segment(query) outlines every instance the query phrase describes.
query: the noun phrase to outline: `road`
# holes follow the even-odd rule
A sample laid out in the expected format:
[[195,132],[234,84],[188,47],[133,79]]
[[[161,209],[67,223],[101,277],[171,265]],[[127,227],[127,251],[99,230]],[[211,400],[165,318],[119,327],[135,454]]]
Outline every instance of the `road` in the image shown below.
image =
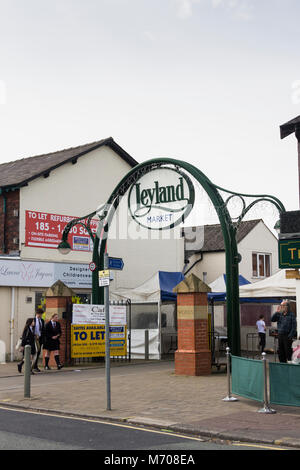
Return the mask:
[[56,415],[53,414],[10,409],[3,406],[0,409],[0,450],[94,450],[109,451],[101,454],[103,458],[111,459],[119,456],[118,450],[121,456],[134,457],[134,451],[147,450],[146,457],[157,455],[151,451],[159,451],[159,455],[169,455],[169,459],[174,458],[174,451],[183,458],[190,459],[190,463],[196,462],[199,457],[198,452],[205,450],[264,450],[277,449],[275,447],[251,444],[231,443],[218,443],[196,437],[186,436],[162,430],[157,430],[134,426],[105,422],[101,420],[97,420]]

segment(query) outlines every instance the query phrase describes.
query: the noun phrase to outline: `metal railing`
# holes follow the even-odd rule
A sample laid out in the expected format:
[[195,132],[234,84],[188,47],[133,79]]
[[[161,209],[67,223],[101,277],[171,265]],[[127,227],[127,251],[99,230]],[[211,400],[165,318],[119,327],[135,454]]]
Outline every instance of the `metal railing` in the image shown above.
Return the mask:
[[258,333],[247,333],[246,338],[246,357],[252,357],[252,358],[260,354],[258,344],[259,340],[259,336]]
[[216,366],[218,370],[223,366],[227,367],[226,354],[226,348],[228,344],[228,339],[225,335],[212,330],[208,332],[209,340],[209,345],[211,352],[211,365]]

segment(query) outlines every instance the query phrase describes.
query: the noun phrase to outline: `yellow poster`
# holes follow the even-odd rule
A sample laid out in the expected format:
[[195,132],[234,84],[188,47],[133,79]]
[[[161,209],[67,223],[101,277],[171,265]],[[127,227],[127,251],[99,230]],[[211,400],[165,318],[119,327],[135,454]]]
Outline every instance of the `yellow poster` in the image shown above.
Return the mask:
[[[80,325],[72,324],[71,327],[71,358],[94,357],[105,356],[105,324],[85,324]],[[110,356],[121,356],[127,354],[127,327],[124,325],[114,325],[110,327]]]

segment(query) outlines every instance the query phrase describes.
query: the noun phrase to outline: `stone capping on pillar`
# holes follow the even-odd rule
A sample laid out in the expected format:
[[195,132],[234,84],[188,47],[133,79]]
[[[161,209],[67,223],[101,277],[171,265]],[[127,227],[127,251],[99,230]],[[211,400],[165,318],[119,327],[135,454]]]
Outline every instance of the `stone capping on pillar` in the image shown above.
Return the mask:
[[60,296],[67,297],[71,297],[75,295],[74,291],[67,286],[60,280],[57,280],[52,286],[47,289],[46,294],[47,297],[62,297]]
[[201,280],[195,275],[192,273],[182,281],[176,286],[173,288],[173,292],[178,294],[179,293],[206,293],[211,292],[211,288]]
[[65,309],[66,303],[66,299],[70,299],[75,295],[74,291],[65,285],[62,281],[58,280],[52,286],[47,289],[46,294],[46,322],[50,319],[53,313],[57,313],[59,319],[62,319],[62,314]]
[[177,308],[178,342],[178,348],[175,354],[175,373],[178,375],[189,375],[193,376],[208,375],[211,373],[211,352],[209,347],[208,326],[208,306],[207,293],[211,291],[210,287],[193,274],[190,274],[172,290],[177,294]]

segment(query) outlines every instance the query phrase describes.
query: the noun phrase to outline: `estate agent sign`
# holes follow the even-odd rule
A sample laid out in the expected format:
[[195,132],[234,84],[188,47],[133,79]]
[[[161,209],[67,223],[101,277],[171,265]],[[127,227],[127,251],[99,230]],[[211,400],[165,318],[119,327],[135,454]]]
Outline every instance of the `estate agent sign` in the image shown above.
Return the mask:
[[[25,210],[25,245],[27,246],[40,248],[57,249],[57,246],[60,240],[64,229],[68,223],[77,217],[58,214],[29,210]],[[70,241],[72,250],[81,251],[91,251],[93,247],[92,241],[86,229],[81,225],[74,225],[70,231]],[[95,233],[97,229],[98,223],[98,219],[92,219],[90,222],[92,232]]]
[[[81,324],[83,325],[71,324],[71,358],[94,357],[98,357],[105,356],[105,324]],[[127,354],[127,329],[126,325],[113,325],[109,327],[110,343],[110,356],[122,356]]]
[[[71,358],[92,357],[98,357],[105,356],[105,305],[81,304],[73,304],[73,310],[71,332]],[[110,324],[109,328],[110,344],[110,356],[123,356],[127,354],[127,335],[126,306],[122,305],[110,305]]]

